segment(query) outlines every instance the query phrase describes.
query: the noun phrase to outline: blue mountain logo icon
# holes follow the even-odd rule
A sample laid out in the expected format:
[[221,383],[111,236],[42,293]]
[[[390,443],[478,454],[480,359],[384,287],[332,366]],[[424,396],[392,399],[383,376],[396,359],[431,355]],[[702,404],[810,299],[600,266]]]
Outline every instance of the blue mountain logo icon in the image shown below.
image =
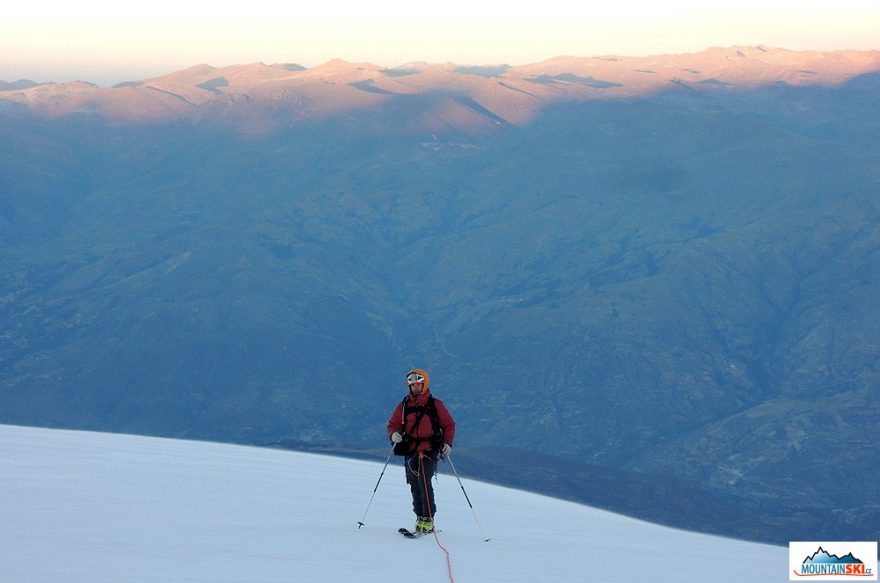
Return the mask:
[[863,564],[863,561],[855,558],[851,552],[842,557],[835,555],[829,553],[820,546],[816,552],[804,559],[803,564]]

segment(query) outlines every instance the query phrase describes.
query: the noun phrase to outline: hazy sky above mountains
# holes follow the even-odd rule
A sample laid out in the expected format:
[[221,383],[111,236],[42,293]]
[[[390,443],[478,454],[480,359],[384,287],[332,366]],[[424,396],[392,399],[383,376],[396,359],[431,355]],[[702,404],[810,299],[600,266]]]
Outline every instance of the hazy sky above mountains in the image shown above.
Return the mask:
[[745,0],[711,3],[704,0],[622,0],[574,4],[566,0],[546,0],[515,4],[450,0],[441,2],[328,0],[308,4],[283,6],[269,0],[254,0],[229,6],[214,3],[161,0],[135,4],[88,0],[76,2],[51,1],[6,7],[0,25],[0,80],[13,81],[22,78],[44,81],[87,80],[103,85],[155,76],[201,63],[219,66],[255,62],[300,64],[311,67],[335,58],[392,67],[414,61],[520,65],[559,56],[640,55],[702,51],[706,47],[761,44],[797,50],[880,49],[880,3],[875,0]]

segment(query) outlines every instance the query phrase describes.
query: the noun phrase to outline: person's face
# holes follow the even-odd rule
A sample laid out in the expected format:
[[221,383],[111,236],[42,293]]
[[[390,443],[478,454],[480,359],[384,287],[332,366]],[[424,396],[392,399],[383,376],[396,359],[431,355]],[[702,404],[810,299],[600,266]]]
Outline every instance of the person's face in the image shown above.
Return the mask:
[[426,378],[420,373],[414,370],[407,374],[406,379],[411,394],[416,395],[421,395],[424,391]]

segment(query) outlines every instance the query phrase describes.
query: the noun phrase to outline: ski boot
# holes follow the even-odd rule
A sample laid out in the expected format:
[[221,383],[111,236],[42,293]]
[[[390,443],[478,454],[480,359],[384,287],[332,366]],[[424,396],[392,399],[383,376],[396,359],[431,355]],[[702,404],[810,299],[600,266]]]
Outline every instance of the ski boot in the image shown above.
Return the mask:
[[418,517],[415,526],[415,532],[429,533],[434,531],[434,527],[432,519],[429,517]]

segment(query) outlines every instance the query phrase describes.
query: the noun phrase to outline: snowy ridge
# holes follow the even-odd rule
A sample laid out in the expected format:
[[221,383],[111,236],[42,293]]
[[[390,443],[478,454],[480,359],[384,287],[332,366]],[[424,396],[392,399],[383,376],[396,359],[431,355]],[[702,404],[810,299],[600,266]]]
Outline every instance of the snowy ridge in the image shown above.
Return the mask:
[[[0,581],[93,583],[104,582],[382,582],[411,579],[424,583],[448,581],[445,558],[431,536],[409,541],[395,531],[414,522],[401,467],[392,459],[361,530],[357,527],[383,465],[374,463],[242,446],[108,434],[0,426]],[[463,483],[491,542],[483,543],[455,477],[443,463],[436,486],[442,543],[449,550],[456,583],[525,582],[762,582],[787,581],[787,549],[669,529],[576,504],[464,479]]]

